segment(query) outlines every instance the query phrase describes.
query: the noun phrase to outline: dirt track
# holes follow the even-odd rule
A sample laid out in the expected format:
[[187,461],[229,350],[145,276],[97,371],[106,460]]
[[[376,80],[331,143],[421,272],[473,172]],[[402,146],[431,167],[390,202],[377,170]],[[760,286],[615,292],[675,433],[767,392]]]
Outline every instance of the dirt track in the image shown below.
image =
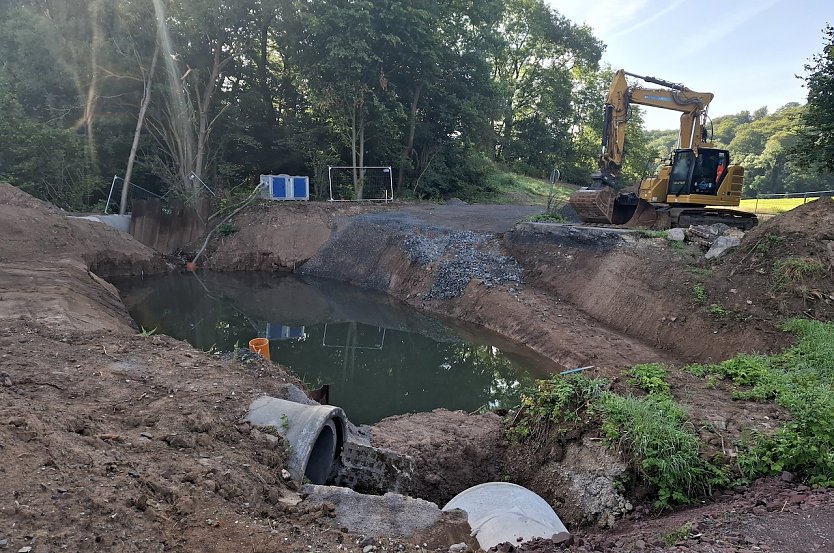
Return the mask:
[[[98,277],[169,270],[165,261],[130,238],[95,223],[66,219],[62,212],[0,184],[0,429],[0,536],[12,551],[30,545],[35,552],[57,550],[362,551],[361,538],[328,527],[328,510],[306,512],[288,505],[297,499],[278,476],[284,459],[257,431],[237,423],[252,398],[294,378],[274,365],[220,360],[167,337],[139,337],[115,290]],[[602,248],[569,240],[554,241],[511,225],[531,209],[515,207],[492,219],[484,206],[373,207],[369,216],[356,206],[295,206],[256,207],[235,220],[241,231],[216,243],[210,262],[214,268],[292,270],[311,257],[304,270],[326,274],[338,261],[339,278],[387,291],[418,307],[482,324],[529,346],[567,366],[596,365],[599,372],[615,377],[621,367],[636,362],[720,358],[738,350],[768,350],[789,341],[775,327],[786,314],[809,311],[831,319],[831,282],[814,283],[812,298],[771,297],[752,247],[778,225],[800,237],[780,245],[834,262],[832,209],[815,205],[753,233],[729,261],[708,268],[691,252],[671,252],[650,238]],[[756,510],[756,490],[722,498],[713,512],[728,511],[714,528],[714,541],[696,539],[681,545],[690,551],[740,551],[775,543],[771,551],[826,551],[833,538],[822,530],[831,522],[831,494],[817,493],[780,512]],[[697,420],[723,420],[732,436],[742,425],[766,427],[774,421],[761,406],[732,402],[726,389],[699,394],[704,384],[678,374],[671,385]],[[631,551],[638,539],[659,551],[650,538],[679,528],[683,514],[647,524],[633,517],[621,530],[585,538],[607,551]],[[715,299],[752,318],[744,322],[716,320],[690,298],[691,283],[703,280]],[[472,251],[454,241],[476,245],[479,260],[495,266],[470,278],[454,261]],[[430,424],[439,430],[434,447],[442,451],[467,451],[442,429],[455,422],[441,418]],[[429,296],[438,279],[451,291],[465,279],[463,295],[442,300]],[[501,281],[508,258],[521,265],[523,282]],[[400,540],[378,545],[382,551],[414,546]],[[640,290],[651,290],[636,303],[617,299]],[[407,236],[427,237],[417,249],[404,246]],[[799,531],[799,544],[776,539]],[[446,551],[449,544],[429,543],[429,550]],[[673,263],[684,263],[688,271],[669,270]],[[792,495],[797,484],[784,485]]]

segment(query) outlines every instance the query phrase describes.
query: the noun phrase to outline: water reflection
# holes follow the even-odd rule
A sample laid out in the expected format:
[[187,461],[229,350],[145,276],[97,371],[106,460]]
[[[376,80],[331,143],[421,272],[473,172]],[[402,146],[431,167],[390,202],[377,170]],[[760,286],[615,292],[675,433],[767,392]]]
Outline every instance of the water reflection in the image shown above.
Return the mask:
[[352,422],[371,423],[393,414],[424,411],[440,407],[473,411],[485,406],[497,407],[516,403],[520,385],[561,368],[482,331],[442,322],[419,313],[385,295],[371,293],[331,281],[303,280],[294,277],[247,273],[201,273],[197,275],[173,275],[116,282],[132,315],[140,325],[188,341],[200,349],[243,347],[254,336],[268,337],[273,360],[292,368],[311,388],[323,383],[331,383],[330,402],[344,408]]

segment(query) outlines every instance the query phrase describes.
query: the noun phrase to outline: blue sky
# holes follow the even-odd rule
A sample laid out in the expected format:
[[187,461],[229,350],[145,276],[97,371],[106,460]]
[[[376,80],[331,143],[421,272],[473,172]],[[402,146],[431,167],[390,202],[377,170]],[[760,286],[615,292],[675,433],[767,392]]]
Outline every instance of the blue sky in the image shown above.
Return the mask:
[[[823,41],[822,30],[826,23],[834,24],[834,0],[546,0],[558,11],[577,23],[587,23],[607,46],[602,60],[613,68],[681,83],[695,90],[714,92],[715,98],[710,106],[710,116],[714,117],[767,106],[770,112],[791,101],[805,103],[807,94],[796,74],[804,75],[804,65],[811,56],[822,51]],[[678,114],[667,110],[646,108],[647,128],[672,129],[678,126]]]

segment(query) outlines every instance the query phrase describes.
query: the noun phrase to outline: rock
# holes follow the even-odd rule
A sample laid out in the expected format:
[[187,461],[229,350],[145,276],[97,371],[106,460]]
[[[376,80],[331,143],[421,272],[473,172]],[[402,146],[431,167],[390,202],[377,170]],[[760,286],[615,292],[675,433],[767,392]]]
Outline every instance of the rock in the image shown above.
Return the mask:
[[740,238],[728,236],[719,236],[712,244],[706,255],[706,259],[711,259],[718,258],[731,249],[736,247],[741,244]]
[[667,233],[667,240],[672,241],[676,241],[681,242],[685,240],[686,236],[685,230],[681,228],[671,228]]
[[791,472],[785,471],[784,470],[780,476],[780,479],[784,482],[793,482],[794,478],[794,476]]
[[449,547],[449,553],[463,553],[467,548],[467,547],[466,543],[457,543],[459,544],[454,544]]
[[434,503],[389,492],[382,496],[360,494],[347,488],[326,486],[306,485],[301,490],[308,495],[304,501],[307,506],[332,503],[338,506],[334,522],[339,527],[346,527],[351,532],[372,537],[399,537],[410,536],[427,529],[439,521],[442,515],[440,508]]
[[8,540],[6,539],[0,539],[0,549],[4,549],[8,547]]
[[28,546],[24,546],[18,550],[18,553],[29,553],[32,551],[32,547]]
[[646,548],[647,545],[645,541],[643,540],[637,540],[635,543],[635,548],[642,550]]
[[373,545],[368,545],[363,548],[363,553],[371,553],[375,551],[376,551],[377,547]]

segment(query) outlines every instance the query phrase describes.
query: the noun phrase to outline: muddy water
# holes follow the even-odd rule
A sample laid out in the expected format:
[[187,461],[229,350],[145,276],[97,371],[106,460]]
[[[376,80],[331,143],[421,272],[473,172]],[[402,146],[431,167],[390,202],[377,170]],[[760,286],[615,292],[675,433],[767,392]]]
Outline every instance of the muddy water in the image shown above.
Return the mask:
[[430,318],[387,296],[354,288],[334,281],[303,279],[266,273],[201,273],[174,275],[115,281],[132,316],[143,327],[187,341],[200,349],[225,351],[245,346],[253,337],[268,337],[272,359],[290,368],[312,388],[324,383],[330,384],[330,403],[341,406],[353,423],[372,423],[390,415],[428,411],[441,407],[472,412],[484,406],[498,407],[516,404],[520,387],[561,368],[529,351],[482,330]]

